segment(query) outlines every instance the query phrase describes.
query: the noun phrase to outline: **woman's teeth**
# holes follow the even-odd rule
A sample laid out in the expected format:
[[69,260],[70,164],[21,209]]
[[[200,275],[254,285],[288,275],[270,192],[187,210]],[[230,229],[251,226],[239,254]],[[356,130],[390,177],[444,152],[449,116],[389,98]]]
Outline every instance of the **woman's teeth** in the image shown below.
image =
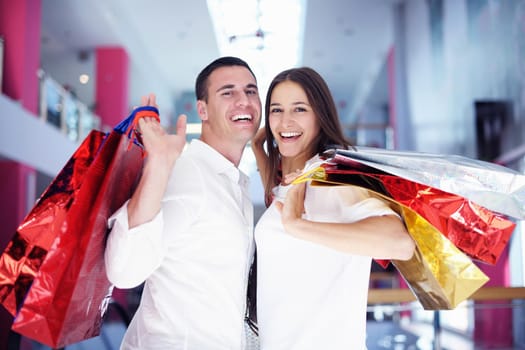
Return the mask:
[[279,134],[281,135],[280,136],[284,138],[288,138],[297,137],[302,135],[302,133],[298,132],[283,132]]

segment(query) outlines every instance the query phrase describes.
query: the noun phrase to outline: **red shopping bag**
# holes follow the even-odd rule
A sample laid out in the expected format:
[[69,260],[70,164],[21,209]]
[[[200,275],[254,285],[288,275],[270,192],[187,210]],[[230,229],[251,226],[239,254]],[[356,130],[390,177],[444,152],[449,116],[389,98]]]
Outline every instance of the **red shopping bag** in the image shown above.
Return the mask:
[[[444,191],[375,169],[369,166],[355,162],[350,159],[337,158],[338,164],[324,164],[325,180],[329,182],[351,184],[361,186],[382,194],[413,210],[437,229],[459,249],[473,259],[490,264],[495,264],[505,248],[515,228],[516,224],[505,216],[488,209],[462,196]],[[378,261],[384,266],[384,262]]]
[[108,134],[96,131],[90,133],[18,228],[15,235],[0,258],[0,301],[15,317],[12,329],[25,336],[54,348],[61,347],[99,335],[102,321],[111,296],[112,287],[106,276],[103,255],[108,217],[130,197],[141,173],[144,152],[133,131],[135,121],[144,115],[159,116],[154,107],[140,107]]
[[[383,177],[377,178],[377,174],[372,171],[368,172],[337,168],[325,163],[324,166],[316,168],[295,180],[297,182],[312,180],[312,186],[356,186],[368,189],[371,195],[383,201],[402,217],[408,232],[414,241],[416,248],[413,256],[408,261],[393,260],[392,263],[403,277],[423,308],[427,310],[449,310],[454,308],[469,297],[488,281],[488,277],[472,262],[471,258],[461,251],[446,236],[423,216],[429,211],[421,210],[421,206],[414,206],[412,201],[407,199],[418,201],[418,196],[409,191],[403,193],[409,197],[405,198],[389,191],[396,189]],[[384,267],[389,264],[390,260],[375,260]],[[439,213],[439,208],[433,214]]]

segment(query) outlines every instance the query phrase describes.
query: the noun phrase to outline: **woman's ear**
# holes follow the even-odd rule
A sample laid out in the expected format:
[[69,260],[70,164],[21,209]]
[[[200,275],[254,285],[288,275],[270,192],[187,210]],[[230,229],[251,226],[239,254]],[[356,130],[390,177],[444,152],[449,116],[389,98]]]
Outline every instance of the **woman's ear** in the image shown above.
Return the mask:
[[196,106],[197,112],[201,120],[204,121],[208,119],[207,111],[207,107],[206,102],[202,101],[203,100],[198,100]]

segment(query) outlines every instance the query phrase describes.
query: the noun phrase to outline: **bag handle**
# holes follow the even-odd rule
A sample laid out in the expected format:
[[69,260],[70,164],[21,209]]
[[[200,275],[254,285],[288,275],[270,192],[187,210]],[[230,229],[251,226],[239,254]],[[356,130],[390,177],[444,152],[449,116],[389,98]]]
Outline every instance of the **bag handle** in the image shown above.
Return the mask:
[[140,136],[140,132],[138,130],[138,122],[140,118],[148,117],[152,117],[155,118],[160,124],[160,119],[158,110],[156,107],[148,106],[142,106],[144,107],[139,107],[135,109],[132,113],[133,119],[131,125],[131,130],[129,130],[130,134],[132,131],[134,132]]
[[136,127],[140,118],[147,117],[152,117],[156,119],[160,122],[159,112],[157,108],[152,106],[141,106],[134,109],[130,115],[116,126],[115,125],[114,131],[123,134],[127,133],[130,138],[132,132],[137,132]]
[[[134,143],[143,148],[141,134],[138,130],[138,123],[139,119],[146,117],[150,117],[155,118],[159,123],[160,121],[159,112],[157,107],[151,106],[142,106],[140,107],[134,108],[130,115],[124,120],[117,125],[114,129],[115,132],[122,134],[127,134],[128,138],[133,140],[133,144]],[[132,143],[130,143],[128,149],[131,148]]]

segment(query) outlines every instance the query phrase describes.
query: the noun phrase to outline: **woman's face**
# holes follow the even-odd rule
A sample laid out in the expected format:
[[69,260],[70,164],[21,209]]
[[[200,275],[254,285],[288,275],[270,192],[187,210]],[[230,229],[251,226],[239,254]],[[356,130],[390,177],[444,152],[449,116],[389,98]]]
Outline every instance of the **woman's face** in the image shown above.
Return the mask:
[[305,162],[315,154],[315,146],[313,142],[319,134],[320,130],[318,119],[314,112],[302,87],[297,83],[290,81],[284,81],[276,86],[271,94],[269,113],[269,122],[270,128],[278,146],[282,158],[292,158],[296,161]]

